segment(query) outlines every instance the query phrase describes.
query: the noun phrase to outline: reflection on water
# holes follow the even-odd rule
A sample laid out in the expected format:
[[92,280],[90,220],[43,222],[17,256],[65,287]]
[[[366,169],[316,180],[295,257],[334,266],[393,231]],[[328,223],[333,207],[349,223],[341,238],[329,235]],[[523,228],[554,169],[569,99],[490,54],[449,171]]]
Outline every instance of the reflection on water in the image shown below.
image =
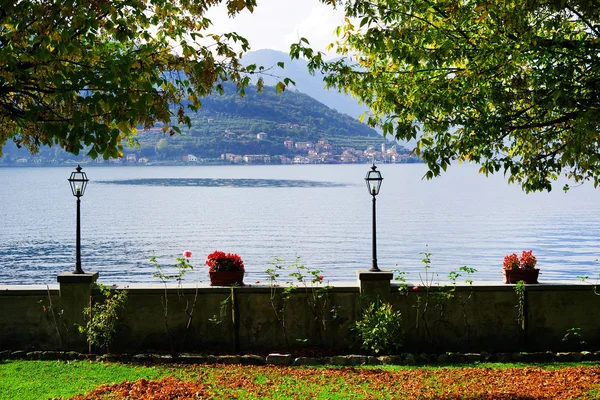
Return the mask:
[[247,188],[286,188],[337,187],[347,186],[342,183],[326,182],[303,180],[265,179],[230,179],[220,178],[216,179],[208,178],[145,178],[143,179],[109,180],[99,181],[98,183],[121,185],[163,186],[186,187],[224,187]]

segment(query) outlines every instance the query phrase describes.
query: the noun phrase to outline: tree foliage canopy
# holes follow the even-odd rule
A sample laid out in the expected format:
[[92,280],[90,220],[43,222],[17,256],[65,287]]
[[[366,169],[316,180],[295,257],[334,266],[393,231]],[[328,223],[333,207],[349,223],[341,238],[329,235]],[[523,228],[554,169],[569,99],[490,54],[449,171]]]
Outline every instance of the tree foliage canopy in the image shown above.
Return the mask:
[[135,133],[138,126],[149,127],[161,122],[171,134],[179,130],[177,124],[189,124],[189,119],[185,114],[186,108],[197,109],[200,105],[200,98],[211,92],[222,81],[234,81],[241,93],[250,82],[249,74],[259,70],[254,66],[241,67],[235,46],[244,51],[248,49],[248,41],[234,33],[219,35],[207,33],[211,22],[204,16],[208,9],[221,3],[226,3],[230,17],[244,10],[253,11],[256,0],[69,0],[65,1],[35,0],[14,1],[0,0],[0,147],[10,139],[34,152],[42,145],[58,145],[75,155],[85,148],[90,156],[116,157],[120,155],[121,141]]
[[575,182],[592,181],[596,187],[600,181],[600,3],[595,0],[380,0],[351,0],[342,2],[348,18],[339,30],[338,54],[357,58],[356,66],[344,60],[331,63],[324,62],[321,54],[314,53],[304,40],[292,47],[292,56],[303,55],[310,59],[310,67],[325,72],[327,84],[350,92],[371,108],[369,124],[380,124],[386,134],[393,134],[398,139],[417,139],[416,151],[429,165],[428,178],[438,175],[454,160],[479,162],[482,174],[504,171],[511,182],[518,182],[526,191],[551,190],[553,181],[563,174]]

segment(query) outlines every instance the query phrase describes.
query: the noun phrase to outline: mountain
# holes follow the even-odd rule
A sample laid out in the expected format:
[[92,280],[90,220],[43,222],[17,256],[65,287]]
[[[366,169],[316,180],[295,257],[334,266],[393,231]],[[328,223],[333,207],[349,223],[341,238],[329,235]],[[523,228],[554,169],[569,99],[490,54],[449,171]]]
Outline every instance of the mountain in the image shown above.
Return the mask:
[[[242,59],[243,65],[254,64],[270,69],[263,76],[265,83],[270,85],[274,85],[280,80],[287,77],[295,81],[296,85],[289,88],[306,94],[341,113],[346,114],[358,119],[369,108],[361,104],[356,99],[349,94],[339,92],[335,89],[326,89],[320,74],[312,75],[308,72],[307,62],[303,60],[292,60],[288,54],[284,52],[266,49],[246,53]],[[413,149],[416,143],[414,140],[407,142],[399,141],[399,143]],[[277,62],[284,62],[284,69],[277,67]],[[376,129],[381,135],[381,129]]]
[[163,148],[158,152],[166,158],[187,154],[209,159],[219,158],[222,154],[283,156],[308,155],[309,150],[316,150],[317,143],[326,144],[325,149],[331,162],[333,156],[341,154],[345,148],[352,148],[361,153],[369,147],[380,149],[383,143],[388,147],[393,145],[375,131],[354,118],[330,108],[307,95],[296,91],[286,91],[277,95],[274,87],[268,86],[259,94],[254,86],[247,88],[245,97],[240,97],[233,85],[227,83],[224,87],[224,94],[214,94],[202,99],[202,106],[198,112],[190,115],[192,122],[192,128],[167,139],[161,131],[142,131],[138,137],[142,147],[140,152],[142,156],[151,156],[159,140],[163,139]]
[[[307,62],[301,59],[293,61],[287,53],[273,50],[263,49],[246,53],[242,59],[243,65],[254,64],[267,68],[275,66],[266,72],[271,75],[264,74],[263,78],[266,84],[274,86],[280,80],[287,77],[295,81],[296,85],[291,87],[291,90],[297,90],[310,96],[333,109],[358,119],[362,113],[368,109],[366,106],[362,105],[354,98],[348,94],[341,93],[334,89],[326,89],[320,75],[311,75],[308,71]],[[278,68],[276,62],[284,62],[284,69]]]

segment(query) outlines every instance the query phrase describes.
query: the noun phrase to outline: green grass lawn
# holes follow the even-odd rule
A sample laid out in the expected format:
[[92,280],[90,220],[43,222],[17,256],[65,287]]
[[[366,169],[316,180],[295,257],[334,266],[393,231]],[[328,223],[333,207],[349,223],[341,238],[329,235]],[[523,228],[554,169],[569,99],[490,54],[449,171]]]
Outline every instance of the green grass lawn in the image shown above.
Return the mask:
[[118,383],[128,380],[133,381],[141,378],[150,379],[155,379],[171,375],[181,377],[185,377],[185,370],[180,368],[156,367],[148,367],[139,365],[115,364],[81,361],[0,361],[0,399],[43,399],[59,397],[69,397],[89,391],[102,384],[109,384]]
[[268,399],[313,398],[317,399],[378,398],[484,398],[571,398],[590,399],[599,398],[600,382],[600,367],[598,363],[530,365],[510,364],[482,364],[477,366],[415,367],[384,366],[378,367],[345,368],[323,367],[316,368],[262,367],[231,365],[204,366],[192,365],[144,365],[77,361],[0,361],[0,399],[31,399],[68,398],[88,393],[102,385],[119,385],[90,394],[89,398],[123,398],[125,392],[132,398],[151,398],[154,393],[168,394],[164,398],[263,398]]

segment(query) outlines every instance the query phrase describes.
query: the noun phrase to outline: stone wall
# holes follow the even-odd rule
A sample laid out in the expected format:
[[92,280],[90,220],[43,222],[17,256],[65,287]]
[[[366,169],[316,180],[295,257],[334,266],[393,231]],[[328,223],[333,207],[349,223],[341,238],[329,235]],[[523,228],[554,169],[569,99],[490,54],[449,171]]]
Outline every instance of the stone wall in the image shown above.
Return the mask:
[[59,291],[56,284],[51,287],[42,286],[36,287],[0,286],[0,349],[4,350],[11,349],[17,350],[26,349],[62,349],[64,345],[56,327],[58,325],[62,329],[60,315],[56,315],[58,324],[52,323],[52,305],[60,304]]
[[[513,285],[468,285],[421,287],[402,290],[387,279],[373,281],[363,277],[354,285],[335,285],[319,297],[315,297],[310,289],[298,288],[284,301],[282,287],[272,288],[262,285],[251,285],[235,288],[201,286],[166,289],[160,285],[132,285],[128,287],[114,287],[114,290],[127,290],[129,294],[118,332],[111,346],[113,352],[141,352],[246,353],[284,351],[319,348],[341,354],[359,351],[360,347],[352,330],[362,307],[377,299],[389,302],[402,312],[406,333],[405,353],[442,353],[448,351],[481,352],[600,350],[600,296],[594,295],[593,285],[549,283],[527,285],[523,299],[523,321],[519,320],[518,298]],[[76,311],[89,304],[89,293],[97,301],[101,301],[99,290],[88,283],[78,289],[70,282],[46,287],[0,286],[0,350],[87,350],[85,339],[77,330],[76,324],[82,322],[82,314]],[[581,345],[579,339],[568,344],[561,340],[570,328],[579,328],[586,345]],[[193,317],[188,329],[189,316],[193,306]],[[71,290],[77,290],[77,296],[69,295]]]

